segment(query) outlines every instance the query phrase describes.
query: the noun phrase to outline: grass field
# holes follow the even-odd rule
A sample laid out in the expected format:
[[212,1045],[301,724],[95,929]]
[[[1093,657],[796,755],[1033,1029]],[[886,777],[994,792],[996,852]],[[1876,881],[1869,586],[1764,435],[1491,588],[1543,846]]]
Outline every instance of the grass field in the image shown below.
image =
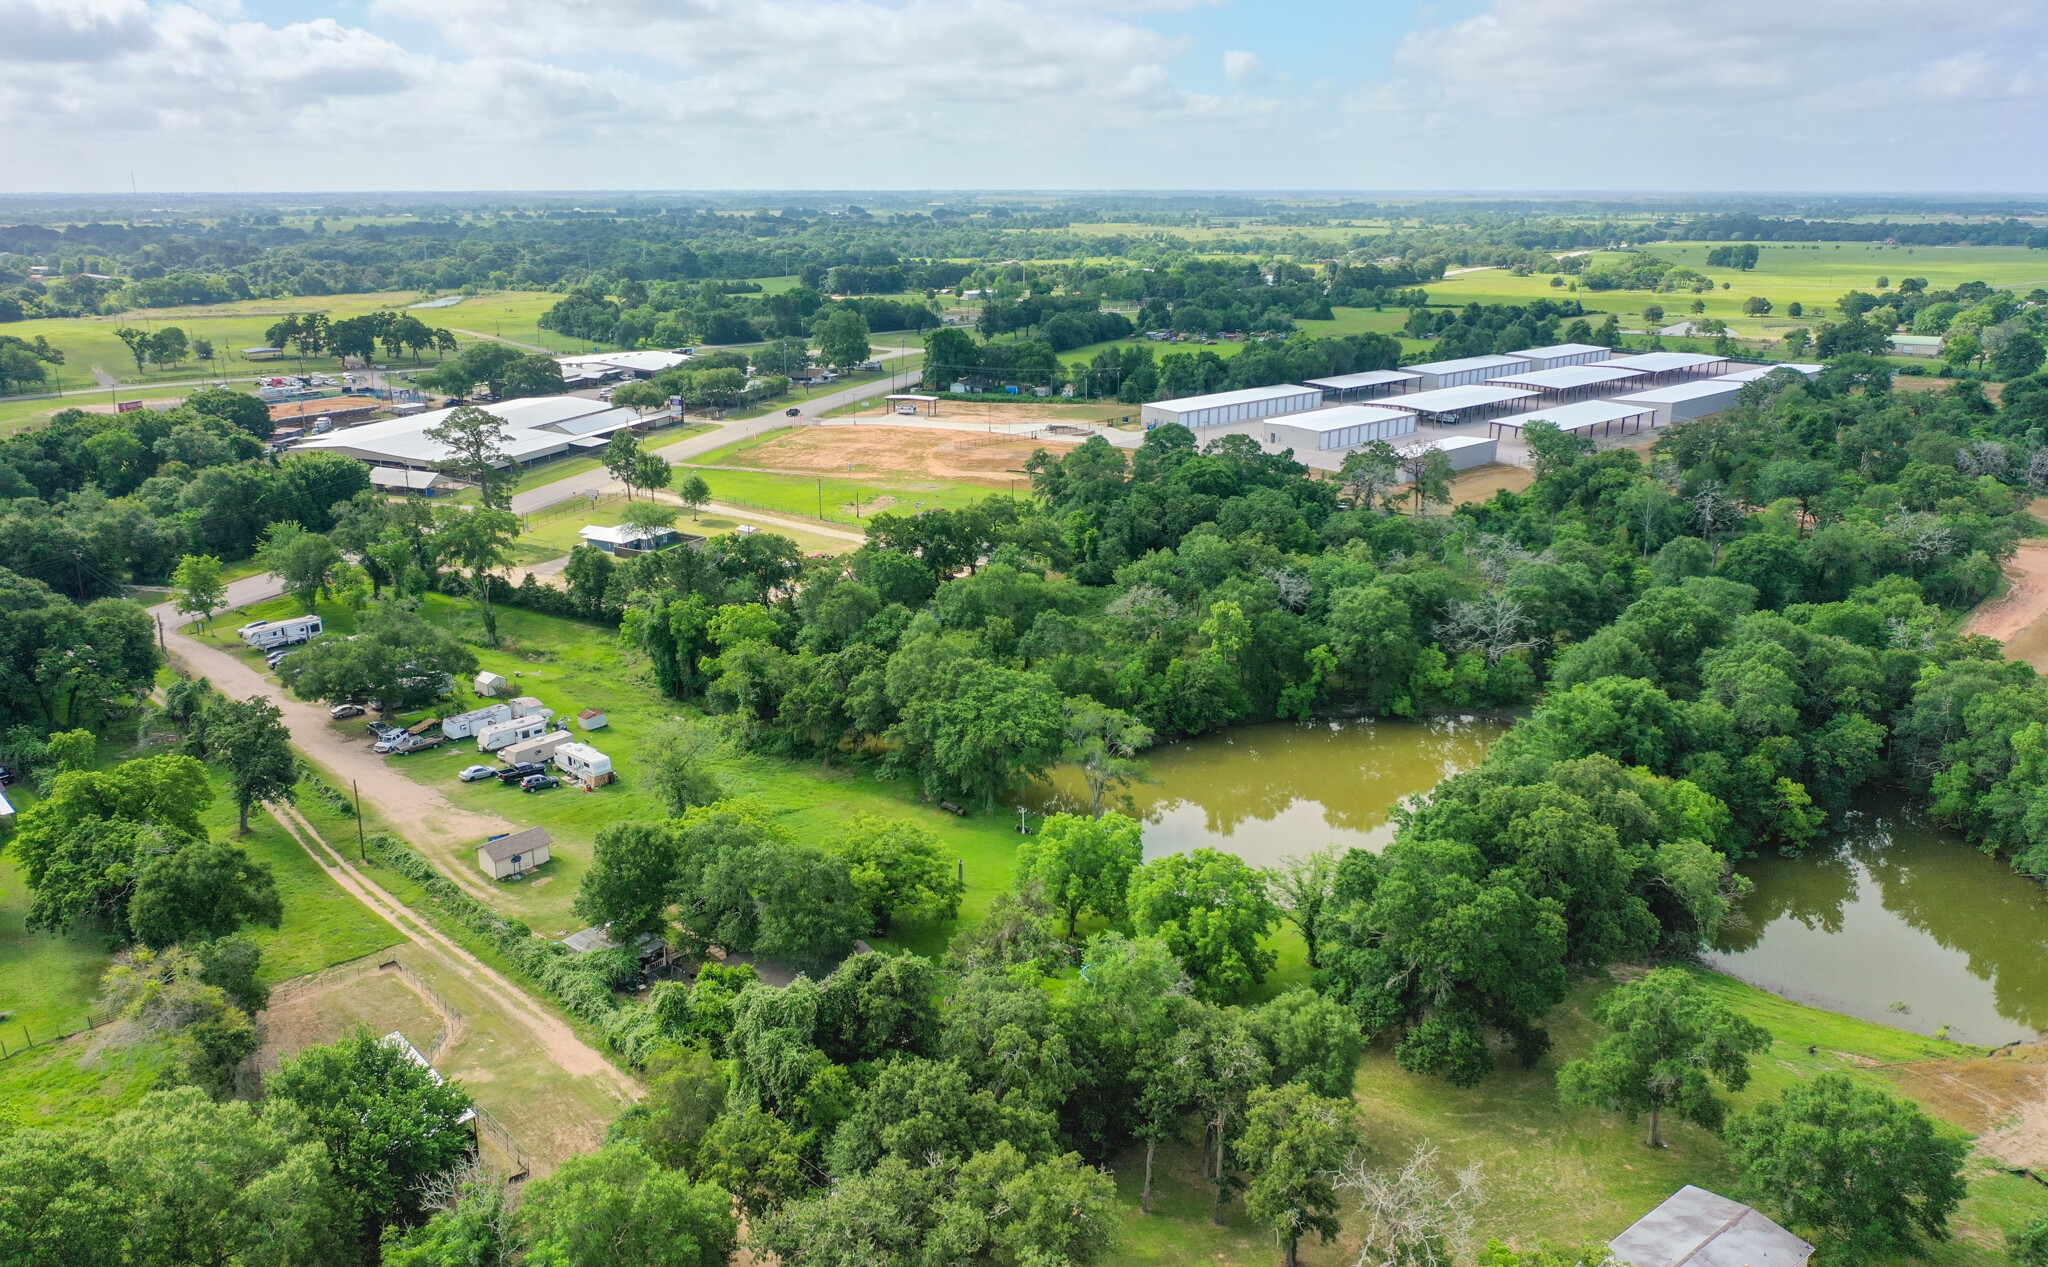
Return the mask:
[[[680,464],[705,476],[715,499],[855,527],[868,515],[878,510],[912,510],[935,507],[958,508],[1007,488],[1009,475],[971,482],[959,479],[923,478],[908,474],[828,474],[822,471],[795,473],[742,469],[757,463],[766,463],[777,444],[786,441],[791,432],[777,431],[709,452]],[[1019,484],[1028,490],[1028,481],[1019,475]]]
[[[67,355],[61,370],[63,388],[79,392],[91,386],[95,368],[145,392],[150,384],[297,371],[303,363],[295,356],[250,362],[239,355],[242,348],[265,345],[264,332],[283,315],[319,312],[337,320],[380,310],[406,310],[418,297],[402,291],[260,300],[192,307],[136,310],[106,317],[40,319],[9,324],[8,334],[30,340],[42,335]],[[475,335],[500,337],[564,352],[586,350],[589,345],[539,330],[536,320],[559,296],[544,293],[506,292],[475,297],[452,307],[414,310],[412,314],[428,325],[454,329],[463,342]],[[189,362],[138,372],[130,352],[113,332],[123,326],[154,330],[175,325],[190,337],[211,339],[219,355],[213,363]],[[336,357],[306,357],[304,367],[325,371],[340,369]],[[123,389],[122,399],[138,398],[138,393]]]

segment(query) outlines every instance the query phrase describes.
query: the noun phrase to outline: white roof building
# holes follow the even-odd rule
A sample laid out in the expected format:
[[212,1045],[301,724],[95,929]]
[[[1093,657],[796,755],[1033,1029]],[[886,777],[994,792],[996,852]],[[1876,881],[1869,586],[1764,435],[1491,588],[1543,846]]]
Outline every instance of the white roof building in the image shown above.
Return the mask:
[[1147,428],[1174,422],[1195,429],[1219,426],[1282,414],[1295,413],[1320,407],[1324,397],[1321,388],[1285,384],[1167,400],[1144,405],[1141,410],[1141,419]]
[[1533,390],[1474,383],[1452,387],[1414,392],[1384,399],[1382,407],[1416,413],[1440,419],[1448,418],[1457,422],[1472,421],[1513,402],[1532,400],[1541,394]]
[[1776,363],[1765,365],[1746,365],[1738,369],[1716,376],[1716,381],[1733,381],[1745,383],[1762,378],[1774,370],[1785,369],[1797,371],[1810,380],[1818,376],[1825,366],[1812,363]]
[[1664,382],[1683,377],[1703,377],[1724,372],[1731,367],[1728,358],[1709,354],[1684,352],[1649,352],[1607,358],[1603,365],[1631,369]]
[[1414,387],[1424,391],[1481,383],[1491,378],[1533,368],[1525,358],[1511,355],[1488,355],[1416,364],[1404,368],[1420,377]]
[[1733,404],[1744,383],[1726,378],[1713,378],[1681,382],[1618,397],[1613,404],[1655,408],[1657,415],[1655,426],[1686,421],[1720,411]]
[[684,363],[689,358],[681,353],[661,350],[643,350],[565,356],[556,358],[566,377],[572,372],[597,370],[600,376],[607,372],[615,371],[646,377]]
[[1597,364],[1571,364],[1554,368],[1513,373],[1488,380],[1491,385],[1529,388],[1548,394],[1568,394],[1600,389],[1608,385],[1641,377],[1641,372],[1633,369]]
[[1520,350],[1511,354],[1526,361],[1535,369],[1550,369],[1568,365],[1586,364],[1606,360],[1612,355],[1612,351],[1604,346],[1578,343],[1566,343],[1558,345]]
[[1456,436],[1439,436],[1424,443],[1404,447],[1399,452],[1403,458],[1433,449],[1445,454],[1453,471],[1461,471],[1496,461],[1498,437]]
[[1419,382],[1422,376],[1412,371],[1394,370],[1379,370],[1340,375],[1304,380],[1303,386],[1319,388],[1325,393],[1326,398],[1341,401],[1366,398],[1405,391]]
[[[520,399],[484,407],[505,422],[503,449],[515,466],[566,453],[580,441],[601,443],[604,437],[644,421],[632,409],[615,409],[603,402],[567,395]],[[444,408],[405,417],[373,422],[301,441],[294,451],[326,450],[342,453],[376,465],[430,469],[449,458],[449,449],[425,436],[427,431],[441,424],[454,410]]]
[[1490,425],[1490,432],[1498,438],[1512,432],[1519,436],[1525,426],[1547,421],[1565,433],[1594,434],[1632,433],[1656,425],[1657,413],[1655,403],[1630,403],[1590,400],[1567,404],[1559,404],[1495,420]]
[[1693,1185],[1685,1186],[1609,1243],[1617,1260],[1632,1267],[1772,1267],[1803,1267],[1816,1248],[1750,1207]]

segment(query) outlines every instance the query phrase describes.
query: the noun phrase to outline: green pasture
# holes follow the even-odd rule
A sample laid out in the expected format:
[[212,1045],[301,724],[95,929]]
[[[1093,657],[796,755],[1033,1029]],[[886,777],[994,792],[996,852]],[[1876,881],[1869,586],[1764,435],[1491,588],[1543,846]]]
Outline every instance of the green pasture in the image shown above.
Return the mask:
[[[53,368],[67,391],[91,386],[95,368],[144,391],[153,384],[295,372],[302,368],[337,373],[340,360],[329,355],[302,359],[293,354],[253,362],[242,357],[239,349],[265,344],[264,332],[282,316],[318,312],[336,320],[386,309],[404,311],[418,299],[410,292],[376,292],[359,294],[256,300],[176,308],[135,310],[110,316],[39,319],[8,324],[6,334],[31,340],[42,335],[67,354],[65,364]],[[546,293],[506,292],[474,297],[452,307],[411,310],[424,324],[452,329],[466,342],[474,333],[546,346],[559,351],[584,350],[587,346],[538,330],[537,318],[560,297]],[[153,330],[175,325],[192,338],[211,338],[219,356],[212,362],[193,361],[138,373],[131,354],[113,331],[124,326]],[[139,398],[124,389],[122,399]]]

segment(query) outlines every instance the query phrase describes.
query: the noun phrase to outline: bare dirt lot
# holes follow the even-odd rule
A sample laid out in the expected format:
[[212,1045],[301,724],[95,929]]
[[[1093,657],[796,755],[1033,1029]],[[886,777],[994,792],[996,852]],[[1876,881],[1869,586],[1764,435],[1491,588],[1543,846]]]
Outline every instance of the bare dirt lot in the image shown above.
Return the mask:
[[[940,401],[935,415],[929,414],[930,404],[924,405],[920,416],[943,422],[989,424],[1041,424],[1065,421],[1075,421],[1114,424],[1127,419],[1134,424],[1139,420],[1140,407],[1119,402],[1049,401],[1042,403],[1005,403],[962,401]],[[833,418],[879,419],[894,416],[893,407],[877,403],[879,407],[832,413]]]
[[1078,442],[1071,440],[1040,440],[904,427],[807,427],[778,433],[772,439],[735,455],[725,466],[809,474],[846,474],[899,475],[1003,485],[1023,472],[1025,462],[1036,449],[1063,450]]
[[2007,1166],[2048,1169],[2048,1047],[2033,1045],[2007,1049],[1985,1058],[1915,1062],[1885,1069],[1886,1075],[1935,1114],[1976,1134],[1977,1151]]
[[2006,593],[1979,606],[1964,627],[1965,633],[1986,635],[2006,644],[2009,658],[2024,660],[2038,668],[2048,665],[2048,541],[2029,540],[2021,542],[2015,557],[2004,566],[2010,584]]

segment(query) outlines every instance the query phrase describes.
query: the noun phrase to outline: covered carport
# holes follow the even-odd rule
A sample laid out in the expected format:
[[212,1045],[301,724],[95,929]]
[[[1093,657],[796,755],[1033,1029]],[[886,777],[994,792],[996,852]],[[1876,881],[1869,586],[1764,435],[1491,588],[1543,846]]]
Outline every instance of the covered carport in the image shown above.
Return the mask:
[[1496,438],[1511,436],[1519,440],[1525,427],[1538,422],[1548,422],[1567,434],[1591,436],[1627,435],[1654,427],[1658,411],[1654,404],[1633,404],[1594,400],[1552,406],[1494,420],[1489,431]]
[[1541,394],[1535,390],[1479,384],[1408,393],[1378,401],[1381,407],[1417,414],[1420,420],[1436,426],[1457,426],[1489,419],[1522,402],[1534,400]]
[[894,413],[905,413],[902,405],[907,403],[911,406],[910,413],[921,413],[925,416],[936,417],[939,397],[935,395],[912,393],[896,393],[883,397]]

